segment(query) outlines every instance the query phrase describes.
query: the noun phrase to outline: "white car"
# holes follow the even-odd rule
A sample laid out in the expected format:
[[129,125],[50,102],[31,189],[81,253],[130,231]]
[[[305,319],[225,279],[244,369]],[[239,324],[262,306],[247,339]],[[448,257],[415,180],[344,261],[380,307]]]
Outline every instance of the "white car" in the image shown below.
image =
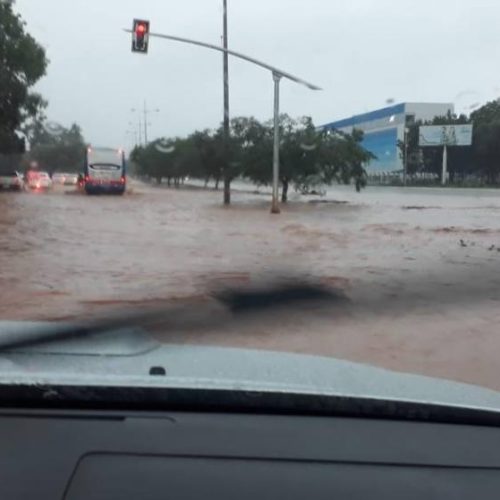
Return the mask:
[[64,185],[69,186],[69,185],[74,186],[76,186],[78,183],[78,174],[74,173],[68,173],[63,175],[65,175],[65,178]]
[[10,171],[12,172],[0,173],[0,189],[5,190],[13,190],[18,191],[22,190],[23,186],[23,180],[21,174],[16,171]]
[[52,188],[52,180],[47,172],[32,171],[27,174],[27,188],[35,190],[44,190]]
[[73,186],[77,184],[78,180],[78,174],[72,173],[65,173],[57,172],[52,175],[52,181],[54,185],[58,185]]
[[58,173],[53,173],[52,178],[52,183],[55,185],[64,185],[65,183],[66,178],[66,174],[57,172]]

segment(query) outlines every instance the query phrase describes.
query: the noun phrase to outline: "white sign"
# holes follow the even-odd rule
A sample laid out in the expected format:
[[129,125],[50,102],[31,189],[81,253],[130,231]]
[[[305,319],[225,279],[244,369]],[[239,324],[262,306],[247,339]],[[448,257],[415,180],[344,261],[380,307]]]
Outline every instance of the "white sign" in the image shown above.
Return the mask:
[[468,124],[466,125],[446,125],[424,126],[419,127],[419,146],[470,146],[472,143],[472,124]]

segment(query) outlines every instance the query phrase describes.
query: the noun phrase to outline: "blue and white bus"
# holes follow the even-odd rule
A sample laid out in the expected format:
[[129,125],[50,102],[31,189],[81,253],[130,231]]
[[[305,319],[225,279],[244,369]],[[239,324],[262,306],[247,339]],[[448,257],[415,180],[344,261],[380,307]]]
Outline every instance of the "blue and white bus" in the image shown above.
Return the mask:
[[109,193],[124,194],[126,186],[126,168],[124,151],[119,149],[96,147],[89,146],[86,151],[84,170],[84,188],[87,194]]

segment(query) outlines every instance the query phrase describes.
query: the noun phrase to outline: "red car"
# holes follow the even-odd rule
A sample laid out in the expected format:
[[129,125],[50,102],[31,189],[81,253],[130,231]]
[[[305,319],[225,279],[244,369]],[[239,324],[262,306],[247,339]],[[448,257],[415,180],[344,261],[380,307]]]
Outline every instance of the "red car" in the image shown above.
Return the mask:
[[44,190],[52,188],[52,181],[48,173],[41,171],[29,170],[26,174],[26,185],[29,189],[38,190]]

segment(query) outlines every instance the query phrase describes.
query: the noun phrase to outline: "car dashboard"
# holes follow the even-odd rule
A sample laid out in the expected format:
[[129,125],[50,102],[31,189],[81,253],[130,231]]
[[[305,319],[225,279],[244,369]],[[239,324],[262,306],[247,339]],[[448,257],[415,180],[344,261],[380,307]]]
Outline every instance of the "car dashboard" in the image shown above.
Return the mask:
[[2,471],[0,499],[49,498],[109,500],[182,498],[187,499],[330,499],[334,498],[363,499],[500,499],[500,429],[492,426],[465,425],[383,419],[222,412],[110,410],[68,409],[3,408],[0,412],[0,460]]

